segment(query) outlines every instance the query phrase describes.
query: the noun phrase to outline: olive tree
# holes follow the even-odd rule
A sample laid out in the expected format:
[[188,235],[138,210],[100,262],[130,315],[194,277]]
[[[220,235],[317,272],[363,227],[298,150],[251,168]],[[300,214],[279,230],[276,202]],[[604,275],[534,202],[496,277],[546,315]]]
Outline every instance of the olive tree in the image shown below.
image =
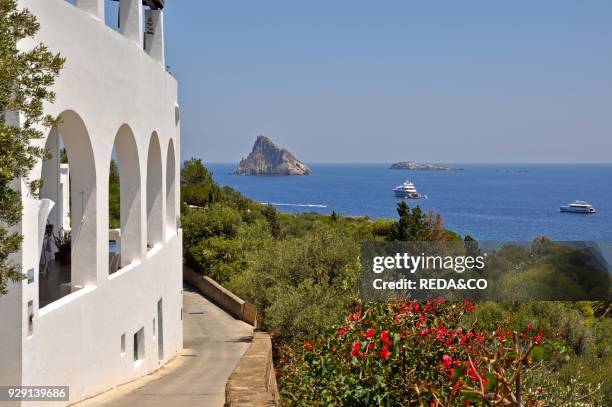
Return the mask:
[[[22,240],[22,236],[10,228],[19,223],[22,215],[21,193],[14,189],[14,180],[22,179],[33,195],[37,194],[42,181],[29,179],[29,175],[36,162],[46,156],[44,148],[34,146],[33,141],[43,138],[45,130],[54,125],[54,119],[43,112],[44,102],[53,102],[55,96],[51,88],[65,61],[59,54],[52,53],[44,44],[38,44],[28,50],[22,50],[17,46],[20,41],[34,36],[39,29],[39,24],[33,14],[26,9],[19,9],[15,0],[0,0],[0,295],[6,293],[8,281],[17,281],[23,278],[18,265],[11,262],[9,256],[19,250]],[[10,116],[18,119],[9,121]]]

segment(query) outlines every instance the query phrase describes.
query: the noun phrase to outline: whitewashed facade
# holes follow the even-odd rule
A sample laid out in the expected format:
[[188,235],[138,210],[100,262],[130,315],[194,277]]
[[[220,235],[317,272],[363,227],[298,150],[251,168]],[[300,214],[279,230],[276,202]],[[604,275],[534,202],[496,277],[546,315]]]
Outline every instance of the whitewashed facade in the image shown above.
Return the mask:
[[[39,20],[40,30],[36,38],[20,45],[25,49],[41,42],[67,59],[54,88],[57,100],[44,108],[48,114],[61,118],[57,128],[51,129],[42,142],[53,156],[36,167],[31,177],[45,180],[39,199],[34,199],[21,184],[24,208],[23,219],[18,229],[24,236],[22,251],[15,258],[30,279],[11,285],[8,294],[0,297],[0,386],[56,385],[70,387],[70,400],[43,405],[67,405],[156,370],[182,348],[182,234],[179,224],[179,174],[180,128],[176,80],[166,71],[164,57],[163,10],[143,6],[140,0],[120,0],[120,31],[113,30],[104,23],[104,0],[76,0],[72,4],[63,0],[18,0],[19,7],[27,7]],[[66,267],[52,260],[50,268],[41,268],[45,225],[53,225],[55,233],[69,224],[72,234],[71,265]],[[121,230],[109,231],[109,167],[112,156],[119,161],[121,188]],[[109,237],[118,241],[119,257],[110,252]],[[60,164],[60,148],[66,148],[69,165]],[[68,281],[56,280],[56,274],[61,267]],[[112,272],[112,258],[118,261],[118,271]],[[22,402],[21,405],[42,405],[36,402]]]

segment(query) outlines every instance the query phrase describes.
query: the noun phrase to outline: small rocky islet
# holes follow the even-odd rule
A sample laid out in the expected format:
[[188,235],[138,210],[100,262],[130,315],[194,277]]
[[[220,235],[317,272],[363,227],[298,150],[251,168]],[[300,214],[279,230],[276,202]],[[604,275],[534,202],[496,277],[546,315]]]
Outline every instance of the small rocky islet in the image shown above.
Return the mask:
[[278,175],[283,176],[310,175],[312,172],[308,167],[287,150],[275,144],[266,136],[261,135],[257,137],[251,152],[247,157],[242,159],[234,172],[235,175]]
[[445,165],[441,164],[429,163],[419,163],[412,161],[394,162],[390,167],[390,169],[401,170],[406,170],[429,171],[461,171],[464,169],[452,167]]

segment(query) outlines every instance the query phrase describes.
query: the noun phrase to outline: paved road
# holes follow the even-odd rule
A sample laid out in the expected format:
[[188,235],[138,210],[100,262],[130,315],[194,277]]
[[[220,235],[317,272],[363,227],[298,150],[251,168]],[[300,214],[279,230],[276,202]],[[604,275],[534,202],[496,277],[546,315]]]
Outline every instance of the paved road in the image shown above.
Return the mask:
[[253,327],[232,317],[191,289],[185,288],[183,297],[184,309],[184,350],[163,368],[152,374],[109,391],[76,405],[80,407],[90,406],[141,407],[169,406],[174,407],[190,406],[222,407],[225,400],[225,384],[234,367],[249,345],[252,337]]

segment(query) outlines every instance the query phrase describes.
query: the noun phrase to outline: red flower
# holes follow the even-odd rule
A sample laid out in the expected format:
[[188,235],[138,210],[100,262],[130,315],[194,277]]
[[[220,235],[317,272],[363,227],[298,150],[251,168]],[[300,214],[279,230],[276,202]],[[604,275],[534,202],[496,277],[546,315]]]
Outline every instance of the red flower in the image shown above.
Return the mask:
[[357,341],[355,341],[353,345],[352,349],[350,353],[351,356],[357,356],[361,354],[360,349],[360,343]]
[[475,306],[474,303],[468,300],[466,300],[465,302],[464,300],[463,309],[464,311],[468,311],[470,312],[474,311]]
[[527,329],[531,330],[533,329],[533,325],[530,323],[528,324],[527,325]]
[[383,344],[383,345],[387,346],[387,347],[392,345],[392,341],[390,341],[388,332],[387,331],[383,331],[380,335],[380,339]]
[[429,334],[429,330],[428,328],[424,328],[421,332],[421,336],[427,336]]
[[341,328],[338,330],[338,335],[341,336],[342,336],[351,329],[350,326],[346,326]]
[[349,315],[348,318],[349,321],[356,321],[360,319],[361,317],[361,310],[359,310],[354,313]]
[[479,378],[475,370],[471,368],[469,368],[467,373],[470,378],[475,381],[478,382]]
[[445,354],[442,358],[442,362],[444,366],[446,369],[450,369],[452,365],[453,361],[452,357],[449,356]]
[[389,358],[390,356],[390,352],[386,345],[384,346],[380,353],[380,358],[383,360],[385,360]]
[[449,334],[447,330],[443,326],[437,329],[432,329],[433,332],[436,338],[437,339],[441,340],[446,336]]
[[365,334],[367,338],[373,338],[376,332],[374,329],[370,328],[366,330],[366,334]]
[[468,367],[467,375],[475,382],[479,383],[481,380],[484,385],[488,384],[488,380],[485,378],[487,377],[480,376],[477,372],[476,368],[473,363],[469,362],[465,362]]
[[460,380],[458,380],[453,387],[455,389],[453,390],[458,390],[462,385],[462,381]]
[[315,345],[315,340],[311,340],[310,342],[305,342],[304,346],[308,351],[312,351],[313,349],[314,343]]

